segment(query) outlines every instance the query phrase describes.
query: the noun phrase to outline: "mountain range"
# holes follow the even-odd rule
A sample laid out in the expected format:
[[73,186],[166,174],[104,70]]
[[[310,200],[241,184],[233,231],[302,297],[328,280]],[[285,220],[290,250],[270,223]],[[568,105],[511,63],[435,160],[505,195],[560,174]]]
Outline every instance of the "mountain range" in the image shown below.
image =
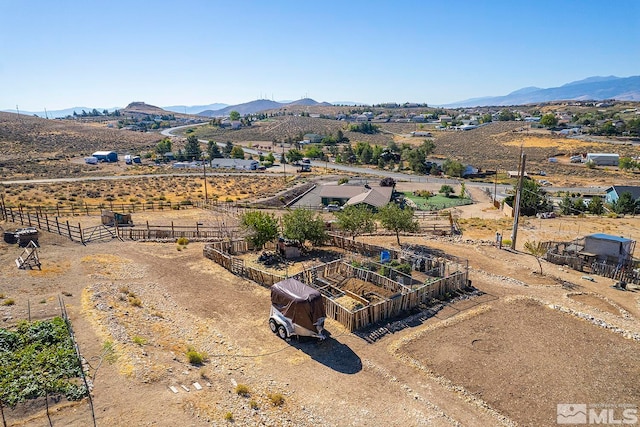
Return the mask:
[[[623,77],[609,76],[595,76],[581,80],[568,83],[558,87],[547,88],[529,87],[522,88],[503,96],[490,96],[470,99],[438,106],[451,108],[483,106],[495,106],[522,105],[555,101],[572,100],[598,100],[613,99],[625,101],[640,101],[640,76]],[[260,99],[236,105],[230,105],[222,103],[189,106],[185,105],[177,105],[162,107],[163,110],[177,113],[197,115],[207,117],[227,116],[232,111],[237,111],[241,114],[252,114],[261,111],[284,108],[291,106],[365,105],[361,103],[344,101],[331,103],[319,102],[309,98],[304,98],[299,100],[289,102],[285,101],[279,102],[266,99]],[[42,111],[33,112],[29,111],[20,111],[21,114],[52,118],[65,117],[74,113],[81,114],[83,110],[89,112],[95,107],[74,107],[60,110]],[[122,107],[101,108],[95,108],[101,112],[106,109],[111,112]],[[16,113],[15,108],[2,111]]]
[[201,111],[198,115],[207,117],[226,116],[232,111],[236,111],[243,115],[256,113],[262,111],[284,108],[288,106],[331,106],[332,104],[325,102],[321,103],[309,98],[304,98],[299,100],[284,103],[266,99],[262,99],[236,105],[228,106],[224,108],[216,110],[209,110]]
[[521,105],[554,101],[571,100],[598,100],[613,99],[625,101],[640,101],[640,76],[623,77],[609,76],[604,77],[596,76],[565,84],[559,87],[548,88],[526,87],[515,91],[503,96],[499,96],[475,98],[444,105],[442,107],[456,108],[460,107],[493,106]]

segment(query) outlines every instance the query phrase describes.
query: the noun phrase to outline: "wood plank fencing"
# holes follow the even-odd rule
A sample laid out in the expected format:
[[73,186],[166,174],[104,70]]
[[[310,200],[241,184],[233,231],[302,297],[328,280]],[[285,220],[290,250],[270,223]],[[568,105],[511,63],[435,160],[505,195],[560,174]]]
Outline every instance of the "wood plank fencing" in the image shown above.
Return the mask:
[[2,206],[2,210],[18,212],[23,214],[30,213],[33,217],[37,214],[41,216],[52,216],[63,217],[84,216],[101,215],[102,210],[107,209],[124,213],[131,213],[149,211],[179,210],[195,208],[196,204],[182,202],[178,203],[167,201],[160,201],[156,202],[136,203],[118,203],[110,202],[97,204],[77,203],[59,203],[55,205],[41,206],[43,205],[29,206],[25,205],[11,206]]
[[630,266],[622,266],[595,261],[585,258],[569,248],[576,249],[583,249],[584,243],[580,247],[581,240],[579,239],[573,242],[557,242],[551,241],[542,243],[547,250],[544,258],[551,263],[559,265],[566,265],[577,271],[586,272],[619,281],[636,284],[640,284],[640,271],[634,269]]
[[[350,331],[353,331],[401,314],[421,304],[430,303],[432,300],[463,289],[468,286],[468,270],[465,264],[454,264],[460,268],[443,277],[434,278],[429,282],[416,288],[409,287],[370,270],[356,267],[341,259],[306,269],[292,277],[319,290],[324,298],[327,317],[337,321]],[[246,278],[266,287],[285,279],[285,277],[250,267],[245,265],[243,259],[230,255],[229,250],[238,255],[251,249],[246,241],[221,241],[207,244],[204,249],[204,256],[212,260],[237,275]],[[351,277],[357,278],[392,292],[391,297],[372,302],[340,288],[338,284],[332,283]],[[356,309],[348,309],[335,300],[344,295],[348,295],[361,302],[365,305]],[[385,248],[359,243],[356,247],[364,252],[374,253]]]
[[121,227],[116,227],[116,232],[119,238],[129,240],[174,240],[183,237],[192,240],[196,239],[213,240],[227,239],[235,236],[240,232],[240,228],[236,226],[226,226],[222,227],[214,226],[204,226],[198,223],[192,226],[175,225],[172,221],[170,225],[151,225],[147,222],[145,226]]

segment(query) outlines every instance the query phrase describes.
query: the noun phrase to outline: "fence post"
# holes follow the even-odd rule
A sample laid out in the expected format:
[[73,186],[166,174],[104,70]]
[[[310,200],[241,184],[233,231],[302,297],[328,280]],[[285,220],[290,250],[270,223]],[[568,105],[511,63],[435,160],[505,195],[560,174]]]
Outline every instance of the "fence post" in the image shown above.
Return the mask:
[[41,226],[40,217],[37,209],[36,211],[36,219],[38,224],[38,228],[40,229],[42,228]]
[[30,214],[28,211],[27,214],[28,225],[31,227],[32,225]]
[[174,229],[174,223],[175,222],[171,221],[172,238],[172,239],[175,238]]
[[89,216],[89,211],[87,203],[85,201],[85,207],[86,215]]
[[146,221],[147,237],[148,240],[150,237],[149,223],[150,222]]
[[50,226],[47,213],[45,211],[45,221],[47,225],[47,231],[50,232],[51,230],[50,231]]
[[68,234],[71,241],[73,241],[73,239],[70,228],[68,219],[66,222]]
[[83,245],[85,245],[84,239],[83,236],[83,232],[81,226],[80,222],[79,224],[78,222],[78,227],[80,236],[80,240]]

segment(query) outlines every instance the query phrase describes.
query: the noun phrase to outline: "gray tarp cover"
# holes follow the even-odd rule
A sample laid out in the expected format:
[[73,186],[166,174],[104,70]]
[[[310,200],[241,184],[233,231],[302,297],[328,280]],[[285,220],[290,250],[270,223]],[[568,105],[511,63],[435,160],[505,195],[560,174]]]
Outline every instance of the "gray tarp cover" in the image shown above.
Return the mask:
[[271,285],[271,301],[274,307],[278,310],[286,317],[290,319],[295,323],[305,328],[315,332],[317,331],[314,325],[319,318],[326,317],[325,309],[322,296],[318,291],[293,278],[289,278]]

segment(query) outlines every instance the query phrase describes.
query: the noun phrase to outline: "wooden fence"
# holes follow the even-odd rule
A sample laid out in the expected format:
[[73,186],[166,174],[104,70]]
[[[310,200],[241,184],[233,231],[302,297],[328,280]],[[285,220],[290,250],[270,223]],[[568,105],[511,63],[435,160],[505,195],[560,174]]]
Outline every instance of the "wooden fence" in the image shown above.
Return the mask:
[[182,202],[178,203],[166,201],[160,201],[158,202],[136,203],[117,203],[111,202],[96,204],[88,204],[84,203],[72,204],[59,204],[48,206],[27,206],[23,205],[13,206],[3,206],[3,211],[10,216],[12,210],[14,215],[30,215],[66,217],[81,216],[101,215],[102,210],[108,209],[112,211],[117,211],[123,213],[131,213],[147,211],[159,211],[195,208],[196,204]]
[[91,242],[102,241],[117,238],[121,240],[173,240],[183,237],[190,239],[215,240],[226,239],[236,236],[241,230],[236,226],[204,226],[198,223],[192,226],[176,225],[172,222],[168,225],[152,225],[147,222],[145,226],[139,227],[111,227],[100,225],[93,227],[82,228],[81,224],[72,224],[67,220],[61,220],[56,216],[50,216],[45,212],[36,211],[32,212],[7,208],[2,210],[5,219],[23,226],[33,227],[66,237],[73,241],[85,244]]
[[[559,265],[566,265],[577,271],[585,272],[629,283],[640,284],[640,271],[634,270],[632,266],[623,266],[594,261],[583,256],[581,256],[576,252],[569,251],[568,247],[572,246],[577,249],[581,249],[584,247],[578,245],[574,242],[550,242],[543,242],[543,246],[547,251],[544,257],[548,262]],[[578,244],[581,240],[577,240]]]
[[[341,259],[307,269],[291,276],[319,290],[324,298],[327,317],[337,321],[351,331],[397,316],[421,304],[430,303],[432,300],[460,290],[468,286],[468,270],[465,264],[454,264],[459,268],[444,277],[435,278],[417,287],[409,287],[370,270],[354,266]],[[245,277],[267,288],[286,278],[283,276],[246,266],[243,260],[230,254],[241,254],[251,249],[246,241],[221,241],[207,244],[204,249],[204,256],[212,260],[238,276]],[[335,283],[336,277],[343,278],[354,277],[373,284],[392,293],[391,297],[372,302],[341,288]],[[345,245],[345,247],[355,248],[366,253],[379,253],[383,248],[339,238],[335,242],[351,242],[357,245]],[[355,309],[346,308],[335,300],[345,294],[362,303],[362,307]]]
[[180,238],[187,238],[191,240],[197,239],[208,240],[216,240],[233,238],[239,233],[240,228],[236,226],[204,226],[198,223],[192,226],[175,225],[172,221],[170,225],[151,225],[147,222],[145,226],[121,227],[116,227],[117,236],[122,239],[131,240],[174,240]]

